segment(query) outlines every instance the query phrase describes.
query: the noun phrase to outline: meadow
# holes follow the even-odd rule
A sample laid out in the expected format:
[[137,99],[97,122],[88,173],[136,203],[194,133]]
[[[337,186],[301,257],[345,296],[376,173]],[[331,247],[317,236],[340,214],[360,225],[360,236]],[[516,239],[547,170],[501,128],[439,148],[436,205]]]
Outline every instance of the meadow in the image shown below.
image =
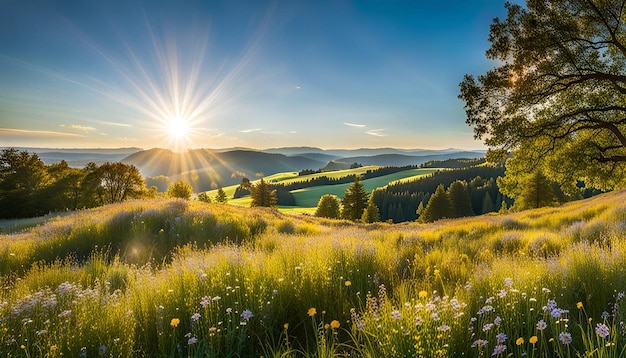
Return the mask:
[[176,200],[133,201],[77,212],[19,232],[0,236],[0,272],[3,288],[0,295],[0,352],[2,356],[47,357],[135,356],[166,357],[479,357],[483,356],[576,357],[623,357],[626,338],[623,301],[626,290],[626,191],[605,194],[561,206],[510,214],[481,216],[426,224],[363,224],[281,213],[275,210]]

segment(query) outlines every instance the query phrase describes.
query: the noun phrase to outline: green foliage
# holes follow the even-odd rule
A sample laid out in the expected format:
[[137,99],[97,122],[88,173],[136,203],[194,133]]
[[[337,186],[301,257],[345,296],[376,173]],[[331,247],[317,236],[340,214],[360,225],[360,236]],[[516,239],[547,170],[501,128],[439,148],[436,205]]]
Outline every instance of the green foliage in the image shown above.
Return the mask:
[[421,214],[419,218],[420,222],[432,222],[440,219],[447,218],[451,218],[453,214],[453,209],[452,204],[442,183],[437,188],[434,193],[430,198],[426,206]]
[[364,188],[359,176],[357,176],[354,181],[346,190],[343,197],[342,201],[341,218],[354,221],[360,220],[367,205],[368,201],[368,195]]
[[370,198],[370,199],[366,208],[363,213],[361,220],[364,223],[372,223],[380,221],[380,215],[379,210],[378,208]]
[[202,202],[208,203],[212,203],[213,201],[209,195],[205,192],[202,192],[198,194],[197,199]]
[[190,200],[192,193],[192,187],[186,181],[179,180],[168,187],[166,194],[169,197],[173,198],[177,198],[186,200]]
[[626,187],[626,125],[624,121],[626,110],[624,99],[626,76],[626,38],[621,35],[624,30],[622,15],[624,5],[622,1],[603,1],[561,0],[548,2],[531,0],[526,5],[507,3],[508,17],[495,20],[490,27],[488,56],[497,66],[478,77],[466,75],[460,86],[460,98],[464,101],[468,124],[474,127],[475,136],[484,140],[497,160],[505,159],[507,153],[513,152],[513,159],[520,170],[514,171],[507,168],[507,176],[524,175],[538,169],[567,192],[573,190],[579,179],[589,187],[607,190]]
[[470,216],[474,215],[472,207],[471,199],[468,191],[466,182],[457,180],[451,184],[447,191],[447,195],[451,203],[452,209],[452,217],[455,218]]
[[314,216],[335,219],[340,219],[340,204],[339,200],[336,195],[326,194],[328,195],[323,195],[320,199]]
[[215,199],[215,201],[218,203],[225,204],[229,201],[228,200],[227,196],[224,190],[220,187],[217,192]]
[[552,183],[539,171],[537,170],[527,176],[521,190],[517,196],[514,207],[515,210],[522,210],[542,207],[545,206],[550,206],[556,204],[556,198],[553,190]]
[[277,207],[277,200],[276,191],[271,189],[270,185],[263,180],[262,178],[259,182],[251,187],[250,192],[252,198],[251,207]]

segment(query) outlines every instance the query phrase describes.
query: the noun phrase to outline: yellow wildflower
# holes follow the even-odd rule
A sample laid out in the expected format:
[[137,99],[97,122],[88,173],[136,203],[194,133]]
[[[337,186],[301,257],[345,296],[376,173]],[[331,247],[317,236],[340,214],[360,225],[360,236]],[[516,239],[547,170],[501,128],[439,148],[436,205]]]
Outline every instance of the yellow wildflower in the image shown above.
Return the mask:
[[519,337],[516,341],[516,345],[518,345],[518,346],[523,344],[524,343],[524,339],[523,337]]
[[345,280],[345,286],[347,287],[351,286],[351,281],[347,280],[346,282]]
[[307,311],[307,313],[308,315],[312,317],[313,316],[317,313],[316,310],[316,308],[312,307]]
[[440,270],[439,269],[435,269],[434,272],[434,274],[435,276],[440,274]]
[[578,309],[582,309],[583,307],[583,303],[581,302],[577,302],[576,306]]
[[289,323],[284,323],[283,328],[284,326],[284,328],[286,331],[289,327]]
[[329,329],[330,325],[328,323],[324,325],[324,329],[327,329],[325,330]]
[[173,327],[177,327],[179,325],[180,321],[180,319],[176,318],[172,318],[170,324]]
[[337,320],[333,320],[332,322],[331,320],[330,326],[334,329],[336,329],[340,327],[340,322]]
[[25,349],[25,345],[22,344],[20,347],[21,349]]
[[552,343],[554,340],[554,338],[550,338],[548,342]]
[[536,342],[537,344],[538,338],[537,336],[533,336],[529,338],[529,342],[534,345]]
[[428,294],[428,292],[424,290],[423,290],[421,291],[420,291],[418,295],[420,299],[421,298],[426,298]]

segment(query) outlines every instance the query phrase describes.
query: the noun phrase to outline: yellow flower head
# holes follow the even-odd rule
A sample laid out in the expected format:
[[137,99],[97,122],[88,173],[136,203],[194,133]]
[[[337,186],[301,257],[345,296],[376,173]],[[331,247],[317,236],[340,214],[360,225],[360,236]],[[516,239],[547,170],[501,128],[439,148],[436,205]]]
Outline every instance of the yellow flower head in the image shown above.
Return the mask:
[[176,318],[172,318],[170,324],[173,327],[177,327],[179,325],[180,321],[180,319]]
[[312,307],[308,309],[307,314],[312,317],[313,316],[317,313],[316,310],[316,308]]
[[337,320],[332,320],[330,324],[331,328],[336,329],[340,327],[340,322]]
[[351,281],[347,280],[346,282],[345,280],[345,286],[347,287],[351,286]]
[[284,328],[286,331],[289,327],[289,323],[284,323],[283,328],[284,326]]
[[434,271],[434,275],[439,275],[440,274],[440,270],[439,269],[435,269]]
[[548,342],[552,343],[554,340],[554,338],[550,338]]
[[327,329],[325,330],[329,329],[330,325],[328,323],[324,325],[324,329]]
[[583,307],[583,306],[582,302],[577,302],[576,306],[578,309],[582,309]]
[[538,337],[537,336],[533,336],[529,338],[529,342],[534,345],[535,344],[537,343],[538,339]]
[[516,345],[518,345],[518,346],[523,344],[524,343],[524,339],[523,337],[519,337],[516,341]]
[[419,295],[419,298],[426,298],[428,296],[428,292],[424,290],[423,290],[421,291],[420,291],[418,295]]
[[21,349],[25,349],[25,345],[22,344],[20,347]]

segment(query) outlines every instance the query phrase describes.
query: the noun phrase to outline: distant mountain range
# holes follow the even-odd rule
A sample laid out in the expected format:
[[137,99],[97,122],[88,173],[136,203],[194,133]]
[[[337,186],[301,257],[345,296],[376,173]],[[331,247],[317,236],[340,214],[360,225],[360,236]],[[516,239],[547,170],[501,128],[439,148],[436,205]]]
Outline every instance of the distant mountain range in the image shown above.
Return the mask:
[[37,153],[45,163],[49,164],[65,160],[72,166],[80,167],[90,162],[101,164],[108,161],[112,162],[119,161],[136,166],[144,177],[164,175],[174,181],[182,178],[191,183],[196,191],[205,190],[240,183],[243,176],[253,180],[260,177],[282,172],[326,168],[340,169],[347,168],[354,163],[365,165],[392,166],[419,165],[428,161],[458,158],[479,158],[485,156],[485,151],[469,151],[451,148],[442,150],[381,148],[341,149],[326,150],[313,147],[287,147],[261,150],[242,148],[214,149],[196,149],[183,153],[175,153],[169,150],[157,148],[146,150],[138,148],[103,149],[69,149],[17,148]]

